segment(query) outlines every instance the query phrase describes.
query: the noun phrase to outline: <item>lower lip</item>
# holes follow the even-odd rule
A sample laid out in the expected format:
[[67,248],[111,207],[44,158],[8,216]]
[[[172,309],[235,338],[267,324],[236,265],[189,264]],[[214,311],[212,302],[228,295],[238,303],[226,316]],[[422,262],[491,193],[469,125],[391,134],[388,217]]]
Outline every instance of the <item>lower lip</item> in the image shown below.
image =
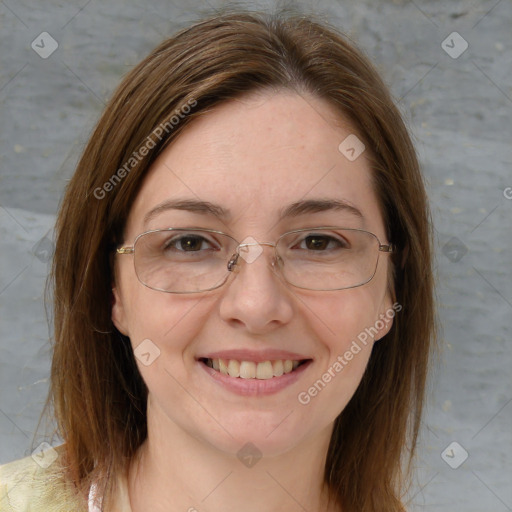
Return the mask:
[[310,360],[301,365],[291,372],[280,376],[269,379],[248,379],[231,377],[209,367],[201,361],[196,361],[210,377],[218,384],[230,391],[243,396],[262,396],[274,394],[296,382],[313,361]]

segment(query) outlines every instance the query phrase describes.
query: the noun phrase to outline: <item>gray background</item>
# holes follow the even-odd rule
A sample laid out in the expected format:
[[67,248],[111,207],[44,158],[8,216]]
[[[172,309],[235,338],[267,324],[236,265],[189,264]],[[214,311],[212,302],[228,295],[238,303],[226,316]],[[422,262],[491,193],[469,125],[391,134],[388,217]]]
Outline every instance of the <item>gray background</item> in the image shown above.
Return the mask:
[[[495,512],[512,510],[511,464],[512,430],[511,324],[512,312],[512,170],[512,4],[510,0],[460,1],[331,1],[302,3],[307,11],[319,13],[355,40],[379,68],[404,114],[417,145],[427,182],[435,221],[441,354],[432,374],[428,406],[417,459],[418,472],[410,493],[410,510]],[[168,0],[61,1],[0,0],[0,319],[0,464],[23,456],[31,452],[33,434],[47,390],[50,358],[46,318],[42,298],[52,244],[52,227],[63,188],[99,114],[121,77],[163,39],[207,11],[226,3]],[[31,47],[32,40],[41,45],[41,32],[47,32],[59,43],[56,51],[44,60]],[[460,444],[444,458],[454,464],[466,449],[470,457],[456,469],[451,468],[440,455],[453,440]],[[272,11],[275,2],[238,4]],[[465,43],[450,33],[457,32],[468,44],[467,50],[455,59]]]

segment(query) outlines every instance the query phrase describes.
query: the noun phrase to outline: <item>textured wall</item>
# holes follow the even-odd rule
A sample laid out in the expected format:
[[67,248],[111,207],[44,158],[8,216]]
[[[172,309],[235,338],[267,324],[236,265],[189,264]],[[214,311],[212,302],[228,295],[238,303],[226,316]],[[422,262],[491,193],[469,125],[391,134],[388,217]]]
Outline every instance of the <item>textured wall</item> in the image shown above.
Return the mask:
[[[431,389],[418,460],[418,478],[411,492],[411,510],[484,512],[512,510],[511,466],[512,434],[511,320],[512,316],[512,142],[512,4],[511,0],[467,1],[331,1],[305,3],[306,9],[321,14],[357,41],[383,73],[414,135],[428,184],[437,235],[438,300],[443,352],[431,380]],[[51,230],[62,191],[94,123],[120,78],[160,41],[207,10],[225,4],[160,0],[69,1],[0,0],[0,388],[0,464],[30,453],[33,432],[47,391],[49,364],[48,329],[42,300],[48,257],[52,249]],[[272,10],[273,3],[239,4]]]

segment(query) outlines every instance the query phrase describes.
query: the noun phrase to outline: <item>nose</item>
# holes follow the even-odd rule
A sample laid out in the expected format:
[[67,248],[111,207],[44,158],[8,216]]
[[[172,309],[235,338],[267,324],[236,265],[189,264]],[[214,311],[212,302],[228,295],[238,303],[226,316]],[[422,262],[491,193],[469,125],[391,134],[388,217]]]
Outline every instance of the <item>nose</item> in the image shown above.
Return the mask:
[[274,253],[272,253],[272,260],[269,262],[269,255],[265,253],[265,246],[276,247],[270,243],[258,243],[254,241],[240,244],[235,255],[229,260],[228,267],[234,275],[228,279],[221,299],[220,310],[221,317],[226,321],[234,325],[244,326],[248,331],[256,334],[268,332],[289,322],[293,315],[293,308],[292,295],[288,287],[278,272]]

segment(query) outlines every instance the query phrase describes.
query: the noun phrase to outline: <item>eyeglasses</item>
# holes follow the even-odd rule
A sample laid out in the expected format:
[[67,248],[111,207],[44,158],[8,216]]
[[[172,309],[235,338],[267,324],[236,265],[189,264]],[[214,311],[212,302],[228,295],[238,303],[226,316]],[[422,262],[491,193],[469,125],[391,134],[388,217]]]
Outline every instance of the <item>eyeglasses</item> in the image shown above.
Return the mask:
[[294,230],[281,235],[275,244],[257,241],[250,236],[241,243],[229,235],[216,230],[171,228],[147,231],[137,236],[132,246],[117,247],[117,254],[133,254],[135,271],[139,281],[150,289],[170,293],[196,293],[216,289],[224,284],[231,273],[236,271],[242,259],[251,264],[263,253],[263,246],[274,246],[274,256],[270,267],[289,284],[298,288],[321,291],[332,291],[358,287],[367,283],[375,276],[380,252],[390,253],[395,250],[392,244],[381,244],[376,235],[365,230],[327,226]]

